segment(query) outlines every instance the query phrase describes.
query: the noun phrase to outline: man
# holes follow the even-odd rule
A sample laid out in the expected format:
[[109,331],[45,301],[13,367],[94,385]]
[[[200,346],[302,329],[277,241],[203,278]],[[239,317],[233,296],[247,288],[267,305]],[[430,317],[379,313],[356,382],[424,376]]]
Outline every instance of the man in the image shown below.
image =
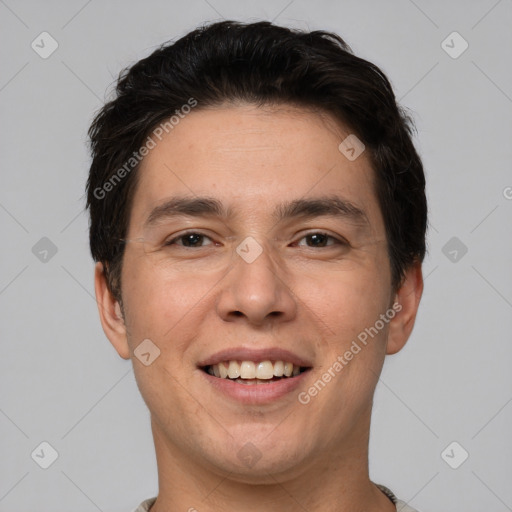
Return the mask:
[[411,511],[388,490],[369,481],[368,446],[372,399],[385,356],[401,350],[411,333],[423,288],[421,265],[425,252],[426,206],[423,167],[411,141],[411,123],[397,105],[389,82],[377,67],[355,56],[339,37],[330,33],[294,31],[265,22],[246,24],[223,22],[200,28],[174,43],[165,45],[121,75],[114,99],[101,109],[89,130],[93,158],[88,184],[91,250],[96,264],[95,287],[101,321],[106,335],[121,357],[132,358],[137,385],[150,411],[159,475],[159,495],[143,502],[136,512],[291,511]]

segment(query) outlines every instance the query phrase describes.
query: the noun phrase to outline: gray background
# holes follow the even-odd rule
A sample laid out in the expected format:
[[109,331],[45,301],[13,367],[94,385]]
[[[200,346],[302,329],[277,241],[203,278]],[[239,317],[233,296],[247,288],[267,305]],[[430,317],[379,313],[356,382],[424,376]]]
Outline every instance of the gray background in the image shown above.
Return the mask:
[[[417,143],[426,167],[430,205],[429,254],[425,263],[425,291],[416,327],[404,352],[388,358],[377,393],[371,440],[371,474],[374,480],[392,488],[400,497],[424,512],[497,512],[512,510],[512,342],[512,296],[511,243],[512,183],[512,4],[511,0],[453,1],[262,1],[206,0],[129,2],[0,0],[1,53],[0,102],[2,124],[0,208],[2,252],[0,283],[1,346],[0,457],[0,511],[128,511],[157,492],[157,476],[148,413],[137,389],[130,362],[120,359],[101,331],[93,294],[93,264],[89,255],[83,192],[90,161],[85,144],[87,127],[121,68],[150,53],[161,42],[178,37],[206,21],[227,18],[249,21],[265,19],[300,28],[333,30],[345,38],[357,54],[375,62],[388,74],[402,103],[412,110],[419,130]],[[42,469],[30,455],[45,440],[60,454],[48,469]],[[53,54],[44,60],[30,46],[46,30],[60,45]],[[457,59],[447,54],[441,43],[455,30],[470,44]],[[463,40],[450,38],[445,44],[458,54]],[[461,462],[464,449],[470,457],[456,469],[449,467]],[[453,451],[442,452],[455,440],[458,444]]]

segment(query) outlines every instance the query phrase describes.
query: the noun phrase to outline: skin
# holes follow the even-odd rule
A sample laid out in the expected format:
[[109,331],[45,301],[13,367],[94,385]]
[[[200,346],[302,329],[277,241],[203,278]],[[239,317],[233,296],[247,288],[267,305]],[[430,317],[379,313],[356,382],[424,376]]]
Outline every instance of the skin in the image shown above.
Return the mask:
[[[150,411],[158,466],[159,494],[151,512],[242,510],[250,512],[269,511],[391,511],[395,508],[368,478],[368,440],[373,394],[386,355],[400,351],[412,331],[423,287],[420,263],[410,266],[398,291],[392,288],[384,225],[373,185],[373,171],[365,152],[351,162],[337,148],[349,132],[327,115],[287,106],[265,108],[241,104],[192,111],[144,159],[131,213],[122,273],[122,308],[110,293],[101,263],[96,265],[95,284],[100,316],[105,333],[121,357],[132,358],[138,387]],[[242,404],[215,391],[196,364],[220,349],[239,347],[284,347],[313,363],[299,390],[266,404]],[[153,208],[174,196],[207,196],[219,200],[232,214],[227,218],[182,216],[157,225],[170,235],[192,230],[209,236],[198,248],[175,245],[154,252],[157,234],[143,226]],[[366,214],[362,219],[322,216],[275,221],[274,208],[284,201],[335,195],[353,203]],[[297,400],[297,393],[309,389],[363,331],[397,302],[402,310],[305,406]],[[162,351],[150,366],[142,365],[133,353],[143,339],[150,339]],[[237,245],[251,235],[264,251],[250,265],[235,252]],[[252,467],[242,463],[238,453],[250,441],[261,457]],[[321,231],[344,242],[329,241],[327,246],[312,246],[310,234]]]

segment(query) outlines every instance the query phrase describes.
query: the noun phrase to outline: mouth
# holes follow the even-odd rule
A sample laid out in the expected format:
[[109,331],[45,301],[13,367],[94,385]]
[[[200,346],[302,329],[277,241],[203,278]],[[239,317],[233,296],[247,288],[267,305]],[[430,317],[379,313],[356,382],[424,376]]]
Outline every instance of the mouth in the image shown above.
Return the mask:
[[313,363],[289,351],[280,348],[258,349],[240,347],[236,349],[227,349],[219,352],[200,362],[197,366],[206,382],[216,393],[242,404],[267,404],[289,396],[304,384],[308,373],[313,369]]
[[259,361],[243,360],[226,360],[218,363],[201,367],[201,370],[214,377],[221,379],[226,379],[234,382],[238,384],[249,385],[254,385],[267,384],[285,379],[290,379],[296,377],[309,370],[311,367],[298,365],[288,361],[278,360],[274,361],[268,360]]

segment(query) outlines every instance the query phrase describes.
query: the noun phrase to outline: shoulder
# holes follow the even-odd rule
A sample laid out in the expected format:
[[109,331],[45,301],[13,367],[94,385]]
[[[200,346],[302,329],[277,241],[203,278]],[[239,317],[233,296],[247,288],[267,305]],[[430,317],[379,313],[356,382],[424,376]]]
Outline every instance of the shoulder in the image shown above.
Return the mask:
[[420,512],[408,505],[404,502],[398,499],[397,498],[396,504],[396,508],[397,512]]
[[133,512],[148,512],[156,500],[156,497],[155,497],[144,500]]
[[376,484],[379,489],[391,500],[396,507],[397,512],[420,512],[410,507],[405,501],[399,500],[391,490],[385,486],[380,484]]

